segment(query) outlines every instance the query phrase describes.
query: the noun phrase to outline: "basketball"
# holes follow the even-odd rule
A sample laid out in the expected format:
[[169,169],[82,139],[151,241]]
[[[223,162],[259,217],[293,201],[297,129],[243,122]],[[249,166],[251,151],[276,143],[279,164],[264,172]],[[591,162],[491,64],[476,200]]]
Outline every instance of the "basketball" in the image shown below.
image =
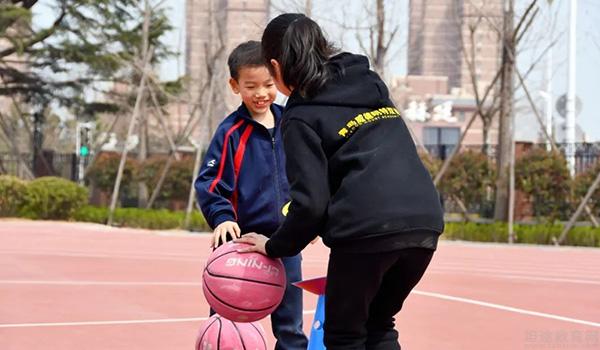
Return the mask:
[[247,244],[229,242],[214,250],[209,257],[203,273],[203,292],[209,304],[216,313],[234,322],[254,322],[267,316],[275,310],[282,300],[286,286],[286,278],[283,264],[280,259],[273,259],[258,253],[238,253],[237,250],[246,247]]
[[212,315],[202,326],[198,334],[195,350],[243,350],[267,350],[267,345],[262,327],[257,323],[235,323],[224,318],[218,315]]

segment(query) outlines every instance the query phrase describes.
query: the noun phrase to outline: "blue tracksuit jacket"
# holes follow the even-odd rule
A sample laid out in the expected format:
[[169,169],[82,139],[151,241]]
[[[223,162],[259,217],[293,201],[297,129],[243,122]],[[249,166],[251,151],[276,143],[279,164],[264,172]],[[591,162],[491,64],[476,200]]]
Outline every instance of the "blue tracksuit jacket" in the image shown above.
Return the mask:
[[283,219],[282,208],[289,199],[289,189],[285,173],[285,161],[280,130],[282,107],[274,104],[270,107],[275,119],[275,128],[273,137],[265,127],[252,119],[247,108],[243,104],[226,118],[217,129],[205,156],[195,186],[198,202],[207,222],[213,229],[224,221],[236,221],[243,233],[256,232],[268,236],[276,230]]

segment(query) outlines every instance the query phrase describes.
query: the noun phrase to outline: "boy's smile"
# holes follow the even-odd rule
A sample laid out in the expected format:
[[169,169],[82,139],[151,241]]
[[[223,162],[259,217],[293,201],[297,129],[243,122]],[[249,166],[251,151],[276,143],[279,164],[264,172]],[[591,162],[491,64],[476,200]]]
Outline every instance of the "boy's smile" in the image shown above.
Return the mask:
[[267,68],[263,66],[247,66],[239,69],[237,80],[232,78],[230,80],[230,85],[234,93],[239,94],[242,100],[248,109],[253,118],[259,118],[269,112],[270,106],[273,102],[276,96],[276,88],[273,80]]

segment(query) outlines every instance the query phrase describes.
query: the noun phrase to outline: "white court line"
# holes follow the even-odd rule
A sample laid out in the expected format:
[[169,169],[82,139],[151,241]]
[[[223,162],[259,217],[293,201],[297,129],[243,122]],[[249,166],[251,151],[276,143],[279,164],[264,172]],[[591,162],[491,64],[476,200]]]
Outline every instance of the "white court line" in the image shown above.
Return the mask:
[[[600,285],[600,281],[594,280],[573,279],[561,278],[541,277],[526,275],[502,274],[493,274],[478,272],[474,272],[470,270],[451,270],[459,274],[464,274],[468,275],[481,276],[493,278],[516,279],[539,281],[553,282],[566,283],[583,284]],[[425,273],[429,274],[449,274],[449,271],[437,268],[433,268]]]
[[36,285],[65,285],[84,286],[88,285],[93,286],[104,285],[127,286],[200,286],[203,284],[199,282],[157,282],[147,281],[134,282],[112,281],[71,281],[65,280],[66,281],[57,280],[0,280],[0,284]]
[[[43,255],[52,254],[58,254],[65,255],[69,254],[87,256],[87,255],[96,256],[111,256],[115,255],[124,256],[145,256],[152,257],[157,256],[161,257],[184,258],[197,258],[202,256],[198,254],[162,253],[164,252],[144,251],[91,251],[72,250],[66,249],[62,250],[54,249],[0,249],[0,253],[5,254],[25,254],[30,255],[39,254]],[[207,256],[210,252],[207,248],[206,252]]]
[[466,267],[462,268],[441,266],[431,266],[430,269],[442,270],[447,271],[467,271],[488,273],[513,274],[531,275],[532,274],[538,277],[547,278],[562,278],[566,275],[567,278],[572,277],[577,277],[574,279],[585,279],[590,277],[595,278],[599,276],[595,275],[591,276],[588,274],[574,274],[565,272],[561,273],[560,271],[526,270],[498,269],[475,268],[471,267]]
[[[182,286],[201,286],[201,282],[172,282],[150,281],[139,281],[135,282],[129,281],[92,281],[60,280],[0,280],[0,285],[55,285],[92,286]],[[573,279],[561,278],[550,278],[527,275],[503,274],[493,274],[477,272],[472,270],[457,270],[447,271],[443,269],[433,268],[426,273],[431,274],[442,274],[446,275],[454,273],[467,275],[482,276],[492,278],[514,279],[551,282],[581,284],[596,285],[600,285],[600,281],[594,280]]]
[[[474,266],[478,266],[490,269],[507,270],[519,270],[525,272],[532,272],[536,273],[541,271],[544,272],[567,273],[581,273],[585,274],[594,273],[598,273],[597,265],[575,266],[572,263],[565,267],[566,263],[561,266],[549,266],[551,265],[543,266],[523,265],[503,264],[489,264],[484,262],[470,263],[453,263],[445,262],[443,263],[436,263],[431,266],[435,266],[453,268],[470,268]],[[598,263],[600,263],[599,259]]]
[[[133,320],[102,321],[74,322],[43,323],[31,323],[9,324],[0,324],[0,329],[5,328],[21,328],[44,327],[54,327],[77,326],[91,326],[114,325],[146,324],[167,323],[190,322],[194,322],[207,320],[209,317],[198,317],[194,318],[179,318],[157,319]],[[303,311],[303,315],[313,314],[316,310],[307,310]]]
[[163,261],[195,262],[203,263],[207,258],[199,257],[195,258],[191,256],[188,257],[184,256],[175,256],[171,257],[167,255],[166,256],[156,255],[139,255],[141,254],[133,255],[105,254],[99,253],[78,253],[56,252],[49,252],[9,251],[0,251],[0,253],[7,254],[42,256],[52,256],[71,257],[94,258],[120,259],[133,260],[149,260],[154,261],[158,260]]
[[[471,299],[458,297],[437,293],[414,290],[411,292],[418,295],[431,297],[446,300],[470,304],[521,314],[556,320],[600,328],[600,323],[571,318],[557,315],[533,311]],[[206,320],[207,317],[200,318],[182,318],[160,319],[132,320],[108,321],[69,322],[51,323],[31,323],[9,324],[0,324],[0,328],[17,328],[40,327],[82,326],[115,325],[142,324],[160,323],[193,322]],[[316,310],[306,310],[302,314],[313,314]]]
[[437,293],[413,290],[412,293],[419,295],[437,298],[440,299],[470,304],[501,310],[527,315],[556,320],[589,326],[600,328],[600,323],[588,321],[566,317],[558,315],[539,312],[523,309],[503,305],[480,301],[472,299],[458,297]]

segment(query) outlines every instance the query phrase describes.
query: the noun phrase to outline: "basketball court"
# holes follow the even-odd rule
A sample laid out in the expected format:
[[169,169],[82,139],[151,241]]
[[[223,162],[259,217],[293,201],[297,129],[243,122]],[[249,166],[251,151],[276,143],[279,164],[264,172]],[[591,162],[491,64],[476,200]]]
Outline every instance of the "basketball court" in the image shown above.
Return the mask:
[[[193,349],[196,333],[208,313],[208,307],[202,294],[201,277],[203,266],[210,251],[208,235],[112,228],[94,224],[7,220],[0,220],[0,350],[56,349],[117,350],[176,350]],[[600,349],[600,249],[497,245],[450,242],[442,242],[426,275],[406,302],[397,322],[403,349],[415,350],[578,349]],[[303,269],[305,278],[321,276],[326,272],[328,249],[319,242],[304,251]],[[305,294],[305,330],[309,329],[316,302],[314,295]],[[274,344],[268,320],[262,320],[271,348]]]

